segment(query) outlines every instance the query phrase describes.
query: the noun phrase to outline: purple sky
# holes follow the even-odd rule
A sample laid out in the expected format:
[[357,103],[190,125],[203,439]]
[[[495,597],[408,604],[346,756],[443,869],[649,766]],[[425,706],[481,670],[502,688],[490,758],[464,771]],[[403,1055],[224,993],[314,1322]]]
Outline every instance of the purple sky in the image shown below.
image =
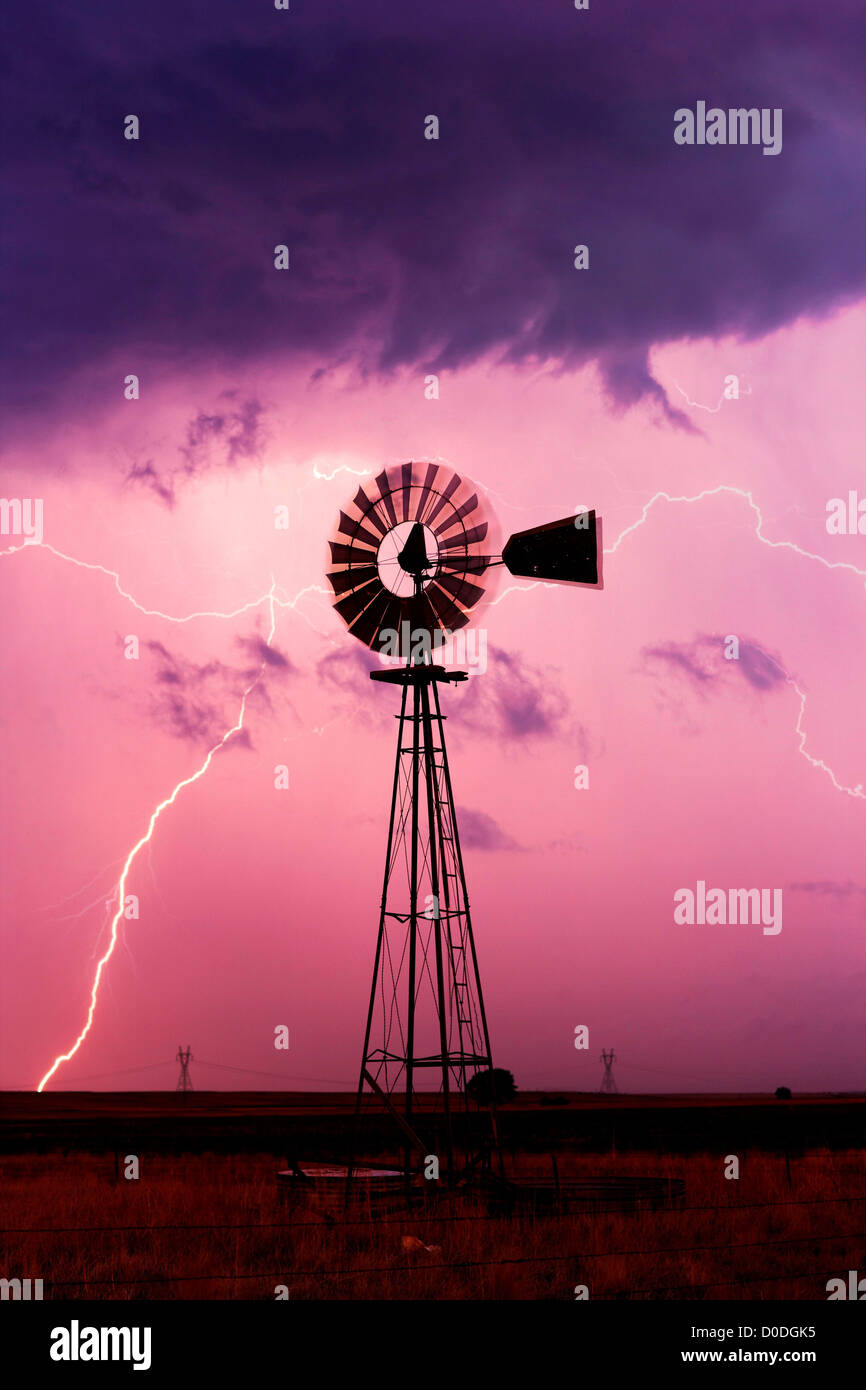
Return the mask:
[[[109,943],[117,877],[156,809],[187,778],[128,871],[141,915],[121,924],[87,1039],[50,1085],[166,1060],[164,1072],[130,1074],[128,1084],[170,1084],[177,1042],[263,1086],[309,1077],[354,1084],[375,938],[394,738],[393,693],[368,681],[369,659],[329,607],[325,544],[360,478],[405,459],[440,458],[478,483],[504,534],[594,505],[604,519],[604,592],[500,584],[475,620],[487,643],[487,671],[446,695],[449,736],[494,1053],[523,1086],[597,1087],[601,1046],[617,1048],[623,1089],[863,1088],[865,536],[826,533],[827,500],[865,491],[861,411],[866,265],[863,19],[855,4],[595,4],[310,5],[294,0],[288,14],[262,5],[36,6],[4,19],[4,497],[44,499],[43,548],[3,536],[3,854],[5,969],[0,1022],[0,1085],[34,1086],[84,1026],[95,965]],[[697,103],[784,110],[784,148],[676,146],[673,112]],[[697,884],[784,890],[784,929],[675,925],[673,892]],[[196,775],[238,717],[244,689],[255,679],[240,732]],[[289,1055],[271,1046],[278,1023],[291,1027]],[[572,1048],[576,1025],[590,1026],[590,1053]],[[290,790],[275,792],[273,768],[288,763]],[[224,1085],[229,1074],[200,1069],[197,1085]],[[278,243],[291,247],[291,270],[273,269]],[[126,374],[140,377],[140,400],[123,400]],[[140,140],[122,138],[127,114],[139,115]],[[590,246],[590,270],[573,267],[577,243]],[[724,660],[727,635],[740,635],[739,661]],[[274,506],[288,506],[289,530],[274,530]],[[589,767],[590,789],[574,788],[575,765]],[[439,140],[423,139],[428,114],[439,116]]]

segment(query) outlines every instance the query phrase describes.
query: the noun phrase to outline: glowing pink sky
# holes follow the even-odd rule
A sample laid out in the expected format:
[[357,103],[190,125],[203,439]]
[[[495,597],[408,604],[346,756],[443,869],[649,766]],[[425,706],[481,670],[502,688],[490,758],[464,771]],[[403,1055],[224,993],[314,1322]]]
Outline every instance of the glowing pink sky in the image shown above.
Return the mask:
[[[866,306],[855,306],[821,322],[803,320],[760,341],[681,341],[652,353],[652,373],[697,429],[677,429],[648,397],[626,412],[613,407],[593,366],[566,373],[485,362],[441,376],[439,401],[424,399],[423,372],[405,370],[386,382],[334,372],[313,383],[297,358],[243,371],[176,372],[142,383],[142,399],[101,407],[93,395],[66,419],[23,426],[7,450],[3,495],[44,498],[45,546],[2,556],[4,969],[0,1086],[32,1087],[83,1025],[95,961],[106,945],[112,884],[155,808],[233,723],[268,627],[267,602],[229,619],[184,614],[234,612],[278,586],[273,661],[249,703],[246,730],[164,814],[129,876],[142,915],[123,924],[89,1037],[52,1086],[166,1061],[163,1070],[92,1080],[93,1087],[173,1085],[176,1044],[190,1042],[194,1057],[265,1074],[257,1078],[191,1066],[197,1087],[298,1085],[307,1077],[355,1085],[375,939],[395,735],[393,691],[371,684],[325,590],[326,541],[359,473],[411,458],[442,458],[485,488],[504,534],[593,505],[604,519],[605,589],[599,593],[501,579],[492,605],[475,620],[488,632],[489,672],[444,695],[456,800],[472,830],[464,849],[494,1056],[523,1086],[597,1088],[601,1046],[616,1048],[620,1089],[862,1089],[866,812],[863,719],[866,538],[826,535],[826,500],[866,484],[862,466],[861,379]],[[675,926],[672,893],[701,879],[714,886],[783,888],[784,928]],[[752,492],[768,541],[787,541],[855,574],[759,541],[750,504],[732,491],[692,504],[657,502],[629,535],[656,491],[691,496],[720,485]],[[229,456],[248,400],[261,403],[251,447]],[[149,463],[176,498],[171,509],[142,481],[120,481]],[[800,697],[760,653],[780,663],[805,695],[805,751],[834,777],[799,752]],[[161,618],[140,613],[106,574],[61,560],[47,548],[118,574],[120,587]],[[737,634],[751,657],[738,663],[723,661],[718,635]],[[187,432],[201,412],[230,421],[214,438]],[[727,374],[739,374],[742,396],[716,409]],[[290,1026],[291,1052],[274,1052],[274,1026]],[[590,1026],[590,1052],[574,1051],[575,1025]],[[589,766],[590,790],[573,789],[575,764]],[[290,790],[275,791],[273,768],[289,765]],[[274,530],[273,509],[286,503],[289,531]],[[140,639],[140,660],[123,659],[128,634]]]

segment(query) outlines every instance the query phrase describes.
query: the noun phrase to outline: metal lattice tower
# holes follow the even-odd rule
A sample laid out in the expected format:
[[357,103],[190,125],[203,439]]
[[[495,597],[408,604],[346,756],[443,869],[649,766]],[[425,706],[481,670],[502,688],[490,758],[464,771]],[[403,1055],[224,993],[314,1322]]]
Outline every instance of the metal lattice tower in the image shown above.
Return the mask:
[[[358,641],[384,657],[398,656],[401,666],[370,671],[372,679],[401,686],[401,703],[380,917],[357,1098],[355,1131],[348,1173],[352,1177],[360,1113],[373,1100],[387,1110],[401,1131],[406,1175],[429,1153],[438,1156],[441,1175],[451,1182],[484,1165],[499,1152],[494,1105],[482,1112],[466,1093],[475,1074],[493,1067],[452,790],[438,686],[467,679],[467,674],[435,663],[436,643],[469,623],[472,609],[483,599],[491,567],[503,564],[513,575],[599,588],[596,514],[590,510],[512,535],[499,554],[478,497],[470,483],[439,462],[409,462],[386,470],[357,492],[347,512],[342,510],[330,551],[334,607]],[[393,650],[399,632],[402,649]]]
[[189,1063],[191,1059],[191,1050],[188,1044],[185,1052],[181,1045],[179,1045],[177,1059],[180,1063],[181,1070],[175,1091],[185,1092],[194,1090],[192,1081],[189,1075]]
[[[465,1089],[475,1072],[493,1067],[447,756],[438,684],[466,679],[465,672],[447,672],[427,659],[393,672],[372,672],[373,678],[401,685],[402,696],[379,928],[358,1091],[358,1111],[369,1092],[385,1103],[398,1121],[409,1151],[432,1152],[430,1141],[420,1139],[418,1128],[441,1135],[440,1163],[450,1177],[497,1146],[495,1110],[488,1111],[486,1141],[475,1153],[465,1142],[473,1107]],[[454,1117],[456,1111],[464,1111],[462,1162],[456,1155]]]
[[613,1094],[618,1094],[618,1089],[613,1075],[612,1068],[615,1057],[613,1048],[607,1053],[603,1048],[600,1060],[603,1062],[605,1068],[600,1088],[600,1093]]

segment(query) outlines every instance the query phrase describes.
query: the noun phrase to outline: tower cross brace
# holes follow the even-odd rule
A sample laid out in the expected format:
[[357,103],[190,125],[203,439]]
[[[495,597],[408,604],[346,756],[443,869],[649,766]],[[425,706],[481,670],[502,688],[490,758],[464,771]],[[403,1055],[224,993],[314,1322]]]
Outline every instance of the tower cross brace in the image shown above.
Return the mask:
[[378,934],[356,1104],[352,1160],[357,1139],[357,1122],[365,1103],[376,1097],[396,1122],[402,1138],[404,1169],[408,1175],[421,1159],[434,1153],[448,1182],[499,1153],[495,1110],[491,1105],[482,1122],[465,1088],[476,1072],[492,1069],[492,1058],[460,845],[438,688],[441,683],[466,680],[466,673],[449,671],[433,663],[427,651],[400,669],[371,672],[372,679],[402,686],[397,747]]

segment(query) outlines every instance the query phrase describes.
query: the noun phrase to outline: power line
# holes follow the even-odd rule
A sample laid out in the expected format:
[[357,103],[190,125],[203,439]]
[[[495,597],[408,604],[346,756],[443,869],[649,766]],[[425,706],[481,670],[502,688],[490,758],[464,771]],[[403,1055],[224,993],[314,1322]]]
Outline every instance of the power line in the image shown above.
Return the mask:
[[[97,1079],[103,1079],[115,1076],[153,1070],[171,1065],[169,1061],[162,1061],[157,1063],[131,1068],[112,1071],[107,1073],[91,1074],[74,1078],[74,1082]],[[22,1090],[31,1090],[35,1089],[31,1086],[27,1087],[16,1088]],[[58,1091],[62,1088],[57,1088]]]
[[199,1059],[197,1065],[210,1067],[218,1069],[247,1074],[272,1077],[284,1081],[310,1081],[344,1086],[350,1092],[354,1093],[355,1082],[349,1082],[344,1079],[289,1076],[266,1071],[235,1067],[206,1061]]
[[[268,1077],[282,1081],[299,1081],[332,1084],[343,1087],[348,1093],[354,1093],[355,1082],[345,1079],[290,1076],[280,1073],[235,1067],[211,1062],[198,1058],[197,1065],[228,1071]],[[171,1065],[167,1060],[127,1069],[119,1069],[104,1073],[88,1074],[73,1078],[70,1086],[54,1088],[54,1094],[64,1090],[73,1090],[78,1082],[99,1079],[104,1079],[159,1069]],[[25,1092],[35,1090],[32,1086],[6,1088]]]

